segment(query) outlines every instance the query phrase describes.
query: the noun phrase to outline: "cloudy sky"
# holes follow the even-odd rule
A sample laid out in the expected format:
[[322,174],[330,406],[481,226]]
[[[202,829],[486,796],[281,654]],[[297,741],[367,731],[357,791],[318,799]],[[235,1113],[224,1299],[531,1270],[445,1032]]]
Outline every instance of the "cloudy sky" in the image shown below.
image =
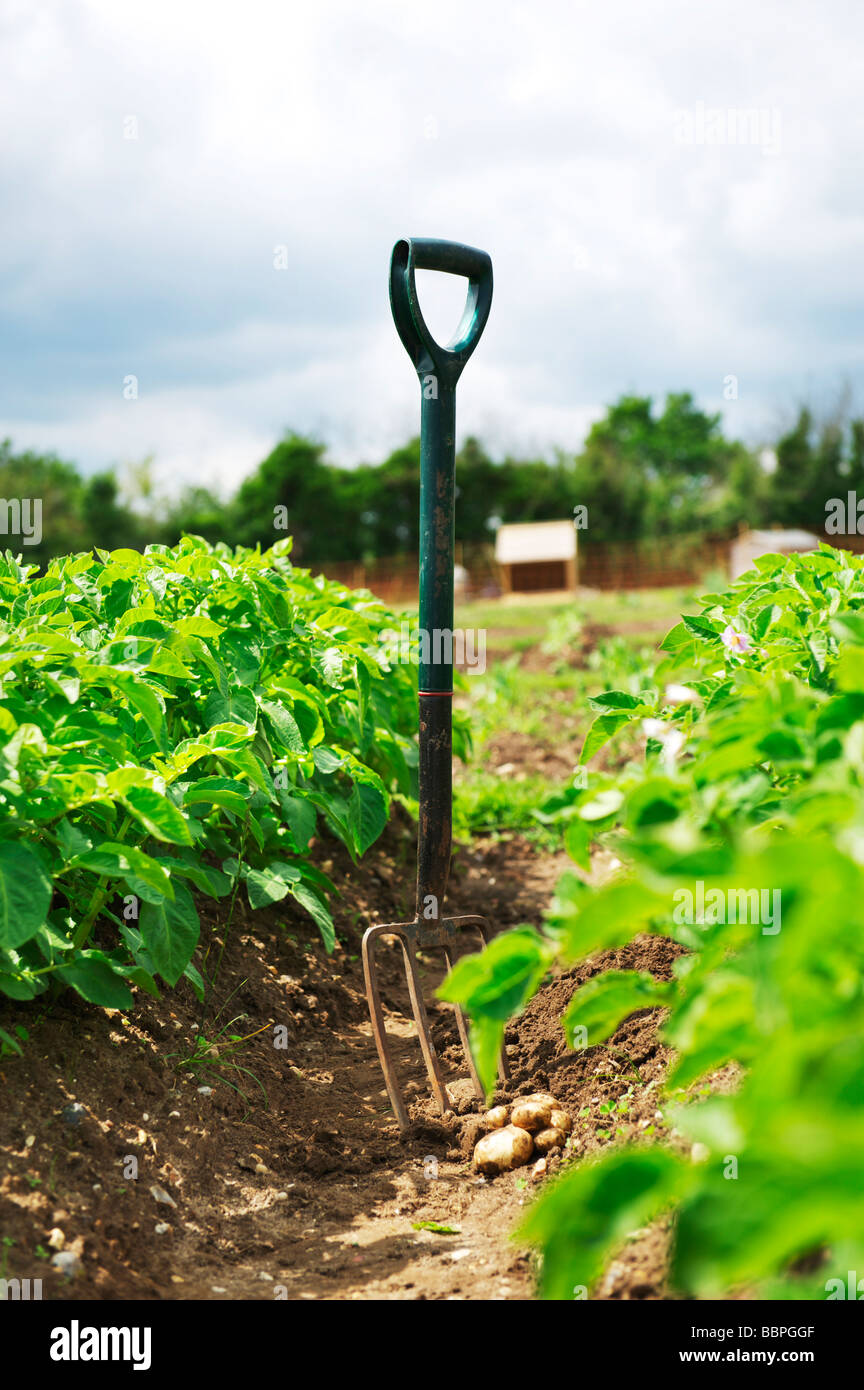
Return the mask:
[[[164,483],[195,479],[227,490],[252,469],[287,427],[318,433],[339,462],[378,458],[417,429],[419,390],[388,313],[387,272],[391,244],[405,234],[456,238],[488,249],[495,265],[495,298],[486,334],[459,387],[459,429],[479,433],[494,451],[576,447],[603,405],[624,391],[692,390],[706,408],[723,409],[729,431],[756,444],[773,437],[800,399],[827,400],[847,381],[860,405],[864,284],[864,12],[854,0],[701,0],[557,0],[544,4],[449,0],[422,7],[395,0],[245,0],[241,6],[165,0],[130,7],[113,0],[1,0],[0,192],[4,233],[0,245],[0,432],[19,446],[53,450],[89,469],[154,457]],[[423,276],[420,295],[440,336],[457,320],[461,281]]]

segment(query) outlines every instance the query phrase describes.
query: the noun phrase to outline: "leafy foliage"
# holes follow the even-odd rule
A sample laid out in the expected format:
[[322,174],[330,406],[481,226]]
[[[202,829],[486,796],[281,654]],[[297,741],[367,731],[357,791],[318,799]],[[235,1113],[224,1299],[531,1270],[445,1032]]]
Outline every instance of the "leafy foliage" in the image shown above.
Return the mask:
[[379,636],[394,620],[370,594],[353,592],[291,565],[287,540],[263,554],[186,537],[178,546],[79,554],[52,561],[42,576],[7,553],[0,561],[0,991],[18,1000],[32,999],[57,979],[96,1004],[123,1008],[131,1002],[130,984],[156,992],[156,975],[172,986],[185,975],[202,988],[191,959],[201,930],[194,893],[221,898],[242,882],[253,909],[293,897],[315,922],[329,950],[336,938],[327,898],[334,886],[306,855],[319,821],[359,857],[385,828],[391,793],[416,796],[415,677],[412,666],[389,665]]
[[[545,813],[560,822],[578,863],[598,836],[613,846],[626,865],[617,878],[594,889],[573,873],[563,878],[536,952],[569,963],[627,942],[639,931],[663,933],[685,947],[669,984],[635,971],[610,970],[575,991],[563,1022],[569,1039],[600,1045],[637,1007],[666,1006],[662,1035],[677,1053],[667,1084],[667,1119],[703,1158],[694,1162],[677,1147],[639,1143],[609,1150],[598,1160],[567,1171],[533,1206],[521,1234],[543,1248],[542,1291],[558,1299],[594,1282],[611,1252],[636,1225],[675,1209],[672,1285],[685,1294],[712,1298],[741,1286],[778,1298],[824,1296],[826,1275],[862,1267],[864,1256],[864,841],[864,560],[826,548],[805,557],[767,556],[724,593],[705,596],[702,612],[672,628],[651,682],[635,694],[612,690],[594,701],[599,712],[587,742],[594,750],[624,727],[642,731],[646,754],[615,777],[593,774],[586,788],[569,788]],[[495,961],[467,960],[448,993],[467,1005],[475,1030],[498,1028],[509,995],[508,950],[518,971],[524,952],[522,931],[498,939]],[[734,1092],[691,1101],[687,1089],[731,1062],[744,1070]],[[490,1087],[495,1073],[483,1054],[482,1075]],[[817,1274],[795,1275],[803,1259]]]

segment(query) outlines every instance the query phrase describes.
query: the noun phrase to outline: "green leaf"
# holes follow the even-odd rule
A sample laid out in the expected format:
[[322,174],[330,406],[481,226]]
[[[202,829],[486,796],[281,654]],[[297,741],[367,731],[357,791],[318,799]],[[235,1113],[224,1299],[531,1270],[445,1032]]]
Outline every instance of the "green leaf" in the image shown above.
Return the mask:
[[582,820],[575,818],[568,821],[564,834],[564,840],[566,851],[575,862],[587,872],[591,870],[590,846],[593,838],[593,832],[588,824]]
[[292,795],[280,789],[277,793],[283,814],[292,834],[296,846],[299,852],[305,851],[316,827],[317,817],[315,806],[309,799],[301,795]]
[[267,718],[277,742],[293,753],[303,755],[308,751],[300,730],[292,712],[280,704],[267,700],[259,700],[260,707]]
[[578,808],[577,814],[582,821],[595,822],[612,817],[617,813],[624,801],[623,793],[618,788],[611,788],[606,790],[598,792],[597,795],[582,803]]
[[183,883],[174,883],[174,902],[166,901],[159,904],[145,903],[141,911],[139,926],[142,939],[158,971],[169,986],[174,986],[188,965],[199,937],[200,923],[191,894]]
[[179,859],[160,856],[157,861],[172,877],[179,876],[189,880],[201,892],[215,898],[225,897],[231,890],[233,881],[228,875],[208,864],[200,862],[192,858],[186,859]]
[[842,691],[855,692],[864,692],[864,646],[843,646],[840,651],[835,669],[835,681],[838,689]]
[[335,928],[330,912],[316,893],[306,883],[300,882],[291,884],[291,893],[300,904],[312,917],[319,929],[323,943],[328,954],[334,950],[336,942]]
[[584,1045],[591,1046],[606,1040],[630,1014],[640,1009],[656,1007],[669,1002],[675,987],[670,983],[656,980],[648,972],[610,970],[590,980],[574,993],[562,1020],[569,1047],[577,1045],[574,1036],[577,1029],[585,1029]]
[[165,795],[151,788],[140,786],[129,788],[122,797],[123,804],[151,835],[162,841],[182,845],[192,845],[192,838],[188,824],[181,811],[169,801]]
[[292,886],[300,880],[300,871],[295,866],[280,862],[274,862],[261,869],[249,869],[246,874],[246,883],[250,906],[256,910],[280,901],[286,896]]
[[244,816],[248,805],[249,794],[244,785],[233,779],[218,777],[205,777],[186,788],[183,795],[183,806],[206,804],[218,806],[240,816]]
[[669,631],[660,645],[661,651],[676,652],[693,643],[693,636],[683,622],[679,622]]
[[126,879],[131,885],[132,878],[140,879],[144,885],[155,891],[159,898],[174,896],[169,876],[158,861],[134,846],[111,842],[104,842],[70,860],[69,868],[84,868],[102,877]]
[[690,634],[704,641],[719,642],[724,625],[717,620],[711,619],[704,616],[690,616],[684,615],[681,620],[685,628]]
[[386,826],[389,813],[388,801],[380,783],[365,781],[355,781],[349,804],[349,820],[357,853],[362,856],[378,838]]
[[251,692],[242,687],[233,687],[226,696],[215,689],[208,697],[204,705],[203,722],[207,728],[223,724],[238,723],[254,727],[257,720],[257,707],[255,699]]
[[580,765],[586,765],[620,728],[629,723],[631,716],[627,713],[618,713],[599,715],[592,724],[585,739],[579,758]]
[[569,1170],[545,1188],[538,1200],[533,1203],[515,1235],[520,1242],[539,1246],[543,1254],[539,1291],[544,1299],[569,1301],[594,1285],[612,1251],[634,1230],[645,1226],[685,1193],[692,1179],[692,1168],[667,1149],[655,1145],[628,1150],[618,1150]]
[[52,885],[39,857],[26,845],[5,841],[0,844],[0,947],[10,949],[21,945],[32,937],[43,924],[51,903]]
[[642,698],[619,690],[611,690],[590,698],[589,703],[593,709],[615,711],[634,711],[647,709],[648,707]]
[[122,976],[116,973],[103,953],[91,950],[85,950],[79,952],[71,963],[57,970],[58,977],[72,987],[86,1000],[98,1006],[124,1010],[130,1008],[133,1002],[131,993]]
[[480,1079],[488,1096],[494,1088],[505,1025],[509,1018],[521,1010],[539,986],[552,958],[552,945],[530,927],[520,927],[496,937],[481,953],[459,959],[438,990],[439,997],[461,1005],[471,1017],[472,1050]]
[[620,945],[648,927],[655,915],[664,915],[668,919],[671,912],[671,898],[655,894],[642,883],[630,880],[617,880],[598,891],[585,890],[576,898],[562,896],[560,883],[559,892],[550,909],[548,922],[560,932],[561,952],[565,959],[576,961],[584,959],[595,952]]
[[345,757],[331,749],[323,746],[317,746],[313,751],[313,758],[316,770],[326,775],[330,774],[344,765]]

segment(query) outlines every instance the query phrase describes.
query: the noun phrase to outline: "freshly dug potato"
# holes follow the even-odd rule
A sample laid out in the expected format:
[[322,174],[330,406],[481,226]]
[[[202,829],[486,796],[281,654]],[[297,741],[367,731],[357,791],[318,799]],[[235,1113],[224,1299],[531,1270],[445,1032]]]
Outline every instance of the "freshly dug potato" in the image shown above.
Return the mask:
[[480,1173],[492,1175],[504,1172],[527,1163],[533,1154],[533,1139],[525,1130],[511,1124],[503,1128],[492,1130],[479,1141],[474,1151],[474,1166]]
[[553,1109],[551,1116],[551,1127],[559,1130],[566,1134],[572,1130],[572,1121],[568,1112],[562,1109]]
[[554,1103],[550,1098],[526,1098],[516,1101],[512,1107],[511,1118],[511,1123],[516,1126],[532,1133],[548,1128],[551,1123],[551,1116]]
[[542,1092],[537,1092],[523,1097],[519,1097],[517,1101],[537,1101],[545,1103],[554,1108],[559,1107],[559,1103],[550,1093]]
[[565,1140],[565,1135],[560,1129],[550,1127],[542,1130],[534,1135],[534,1143],[537,1150],[540,1154],[545,1154],[555,1147],[563,1147]]
[[509,1117],[509,1107],[505,1105],[499,1105],[489,1110],[485,1116],[485,1121],[488,1129],[492,1130],[496,1129],[500,1129],[507,1125]]

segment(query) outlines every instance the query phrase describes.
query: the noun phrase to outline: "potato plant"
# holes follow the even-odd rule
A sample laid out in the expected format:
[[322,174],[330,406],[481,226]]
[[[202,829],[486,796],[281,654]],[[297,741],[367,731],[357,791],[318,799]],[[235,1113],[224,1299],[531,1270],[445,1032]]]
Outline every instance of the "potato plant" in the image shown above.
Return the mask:
[[[540,814],[561,825],[570,854],[584,870],[598,838],[615,847],[623,871],[594,888],[574,873],[563,877],[542,934],[524,927],[498,939],[486,954],[461,961],[444,990],[470,1010],[479,1067],[490,1089],[505,1021],[522,1007],[556,960],[568,964],[628,942],[639,932],[665,933],[686,948],[669,983],[642,972],[615,970],[596,975],[575,992],[562,1023],[570,1045],[600,1046],[635,1009],[663,1006],[662,1038],[676,1049],[663,1112],[672,1138],[612,1145],[599,1159],[570,1165],[532,1206],[519,1234],[542,1249],[541,1289],[548,1298],[569,1298],[596,1281],[610,1255],[636,1227],[674,1214],[670,1279],[678,1293],[711,1299],[739,1288],[762,1297],[825,1298],[829,1280],[864,1267],[864,806],[864,559],[825,548],[810,556],[767,556],[725,592],[705,596],[701,614],[683,619],[667,637],[648,692],[609,691],[599,697],[581,762],[626,727],[642,730],[645,755],[614,777],[598,774],[548,801]],[[740,1067],[740,1082],[728,1093],[711,1093],[712,1077],[730,1062]]]
[[[309,842],[322,822],[358,857],[378,838],[387,820],[390,794],[415,795],[416,677],[412,667],[388,664],[379,636],[394,618],[375,600],[292,566],[287,539],[263,554],[187,537],[177,546],[80,554],[53,560],[42,575],[7,553],[0,561],[0,993],[30,1001],[52,985],[69,986],[98,1006],[128,1007],[133,985],[155,993],[157,976],[172,987],[184,975],[203,987],[192,960],[200,929],[195,893],[223,898],[241,884],[253,909],[293,897],[314,921],[329,951],[336,941],[328,898],[334,887],[308,857]],[[7,1032],[5,1047],[19,1046]]]

